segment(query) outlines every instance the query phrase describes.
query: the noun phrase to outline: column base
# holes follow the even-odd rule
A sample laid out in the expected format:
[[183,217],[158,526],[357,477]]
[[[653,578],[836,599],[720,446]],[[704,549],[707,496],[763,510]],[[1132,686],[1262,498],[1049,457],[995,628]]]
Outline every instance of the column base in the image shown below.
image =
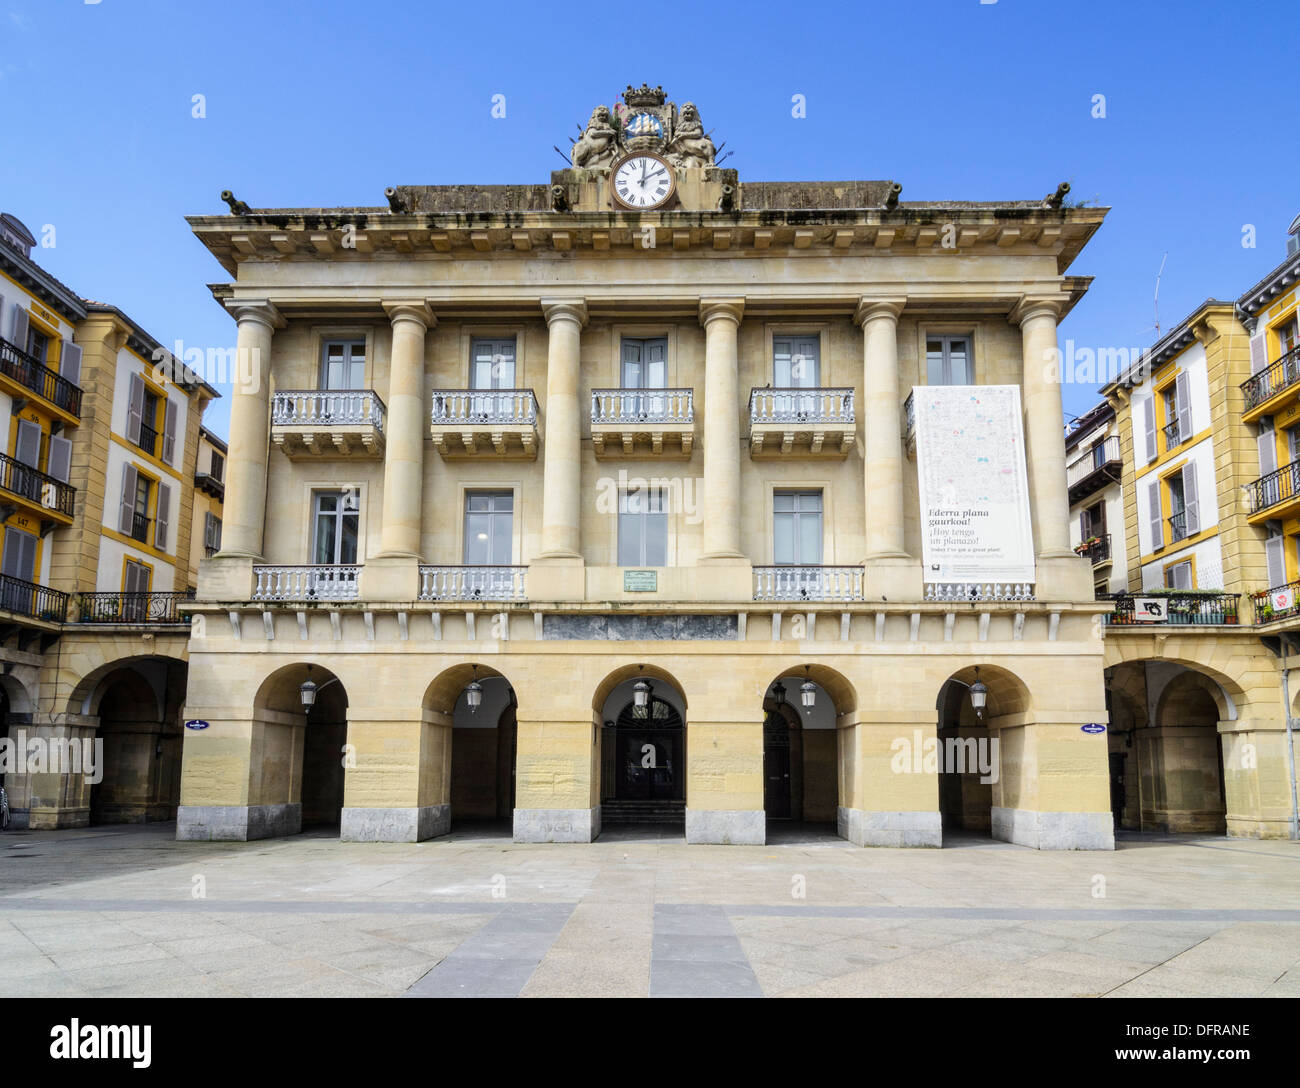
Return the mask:
[[693,809],[688,807],[685,811],[685,835],[687,844],[752,845],[764,845],[766,841],[766,816],[764,810],[713,810]]
[[1095,598],[1092,564],[1087,558],[1071,554],[1063,557],[1038,556],[1035,568],[1035,599],[1042,601],[1092,602]]
[[841,806],[837,808],[837,831],[840,836],[856,845],[866,847],[918,848],[942,848],[942,817],[938,811],[899,811],[887,812],[860,810]]
[[992,807],[992,835],[996,839],[1041,850],[1114,850],[1113,814],[1109,812],[1041,812],[999,807]]
[[361,570],[359,592],[361,600],[379,602],[412,602],[417,599],[419,591],[418,556],[378,556],[367,560]]
[[864,595],[867,601],[913,602],[923,600],[923,583],[921,562],[917,559],[909,556],[868,558],[864,563]]
[[176,837],[178,841],[244,841],[293,835],[301,832],[301,803],[282,803],[262,806],[179,806]]
[[253,565],[265,561],[260,557],[221,553],[200,561],[197,582],[196,599],[209,601],[246,602],[252,599],[254,588]]
[[536,558],[529,564],[526,583],[528,599],[534,601],[583,601],[586,597],[586,576],[584,560],[579,556],[542,556]]
[[447,834],[450,830],[451,818],[450,803],[432,806],[401,808],[367,808],[345,807],[342,811],[340,833],[340,840],[346,842],[417,842]]
[[600,832],[600,807],[586,809],[514,809],[513,822],[513,841],[517,843],[586,843],[594,841]]

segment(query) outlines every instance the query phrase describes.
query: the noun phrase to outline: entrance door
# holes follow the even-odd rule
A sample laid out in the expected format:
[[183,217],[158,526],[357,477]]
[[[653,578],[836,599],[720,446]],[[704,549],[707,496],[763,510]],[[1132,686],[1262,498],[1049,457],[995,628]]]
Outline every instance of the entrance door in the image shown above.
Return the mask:
[[616,766],[615,799],[620,800],[684,800],[683,724],[679,712],[664,700],[652,698],[645,708],[629,704],[620,715],[616,724]]
[[764,810],[769,818],[785,819],[791,817],[791,756],[789,723],[779,714],[767,713],[764,725]]

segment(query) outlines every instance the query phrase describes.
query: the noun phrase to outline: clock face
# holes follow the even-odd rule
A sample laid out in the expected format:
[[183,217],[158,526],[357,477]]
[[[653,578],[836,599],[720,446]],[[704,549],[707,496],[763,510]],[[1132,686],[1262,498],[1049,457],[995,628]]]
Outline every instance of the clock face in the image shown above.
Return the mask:
[[612,173],[613,197],[622,206],[635,210],[650,209],[663,205],[671,196],[675,188],[675,178],[673,169],[667,161],[654,154],[643,153],[631,155],[617,163]]

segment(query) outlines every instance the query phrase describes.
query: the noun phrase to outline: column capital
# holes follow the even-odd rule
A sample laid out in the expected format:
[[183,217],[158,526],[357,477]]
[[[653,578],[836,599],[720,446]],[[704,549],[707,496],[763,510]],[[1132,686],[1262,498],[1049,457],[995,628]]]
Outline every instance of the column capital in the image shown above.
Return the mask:
[[854,317],[855,324],[863,325],[876,318],[885,317],[896,323],[907,302],[906,296],[874,296],[865,295],[860,298]]
[[1011,323],[1023,325],[1026,321],[1043,316],[1049,316],[1055,321],[1059,321],[1065,300],[1058,296],[1045,296],[1023,295],[1008,314],[1008,319]]
[[588,323],[588,312],[585,299],[579,298],[558,299],[554,298],[541,298],[540,304],[547,323],[551,325],[558,321],[569,320],[576,322],[581,328]]
[[409,320],[417,322],[423,326],[426,330],[433,327],[437,324],[437,320],[426,300],[420,299],[403,299],[382,302],[382,306],[394,325],[401,320]]
[[265,299],[226,299],[223,304],[239,324],[250,322],[262,324],[272,331],[284,328],[287,323],[273,303]]
[[739,325],[743,314],[745,303],[745,298],[701,298],[699,302],[699,320],[702,326],[706,326],[714,320],[723,318],[728,319]]

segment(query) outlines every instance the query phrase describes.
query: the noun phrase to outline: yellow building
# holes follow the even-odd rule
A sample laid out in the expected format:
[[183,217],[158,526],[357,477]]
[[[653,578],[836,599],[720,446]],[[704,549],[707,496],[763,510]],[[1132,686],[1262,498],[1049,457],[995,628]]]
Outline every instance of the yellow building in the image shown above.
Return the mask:
[[[11,421],[0,481],[0,511],[4,525],[0,658],[7,739],[3,781],[17,826],[52,827],[121,820],[170,819],[175,815],[179,772],[179,740],[192,583],[189,547],[200,416],[216,390],[176,366],[157,341],[117,308],[83,299],[42,269],[32,256],[35,239],[16,217],[0,218],[0,406]],[[44,756],[80,741],[101,741],[102,759],[89,775],[51,758],[44,763],[13,760],[39,742]]]
[[215,555],[220,548],[225,482],[225,462],[228,455],[227,443],[201,425],[200,430],[194,482],[194,511],[192,521],[189,566],[191,589],[195,584],[198,567],[203,559]]
[[[379,207],[253,210],[226,192],[232,214],[192,217],[192,229],[232,278],[214,292],[237,323],[240,371],[234,389],[221,552],[201,563],[186,715],[207,725],[185,733],[179,838],[240,839],[292,834],[310,823],[336,824],[344,840],[420,841],[464,819],[510,816],[516,841],[589,841],[613,821],[677,820],[688,842],[763,843],[774,820],[832,821],[858,845],[937,845],[961,827],[1039,848],[1112,848],[1102,639],[1090,563],[1071,550],[1060,388],[1052,373],[1058,325],[1089,285],[1068,271],[1105,211],[1064,206],[1065,186],[1043,199],[981,203],[901,202],[891,182],[756,182],[719,166],[696,109],[645,86],[593,111],[567,168],[540,185],[396,187]],[[954,452],[996,435],[959,473]]]
[[1226,830],[1233,835],[1284,837],[1296,835],[1296,743],[1289,719],[1297,712],[1290,691],[1296,559],[1300,506],[1292,497],[1297,386],[1294,370],[1297,252],[1292,245],[1285,260],[1236,302],[1209,299],[1103,390],[1114,409],[1121,439],[1128,584],[1108,618],[1106,648],[1115,806],[1124,827],[1178,831]]

